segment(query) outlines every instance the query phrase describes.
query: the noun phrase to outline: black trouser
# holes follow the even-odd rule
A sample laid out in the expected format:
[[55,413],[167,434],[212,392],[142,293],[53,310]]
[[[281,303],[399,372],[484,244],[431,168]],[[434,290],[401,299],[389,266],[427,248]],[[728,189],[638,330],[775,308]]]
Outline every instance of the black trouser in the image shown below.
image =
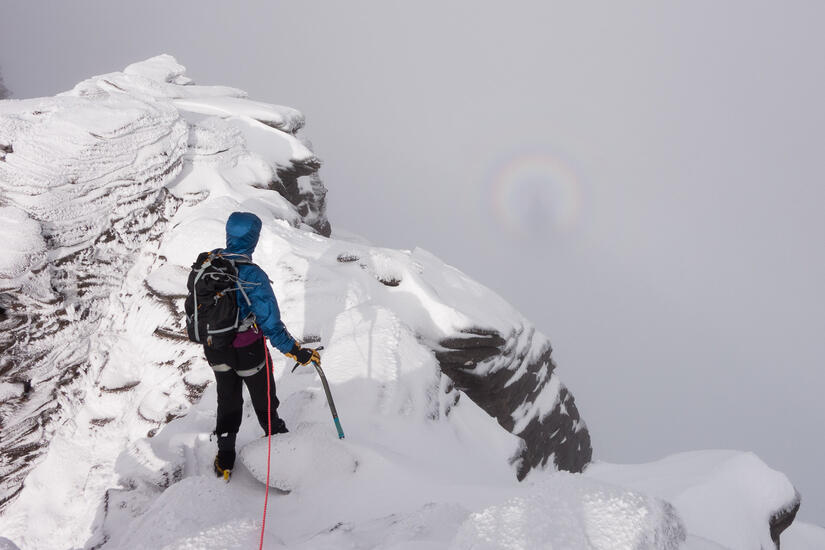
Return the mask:
[[[275,381],[272,375],[272,363],[270,357],[268,368],[264,363],[266,358],[264,339],[262,338],[243,348],[231,348],[218,352],[207,349],[207,357],[215,372],[217,392],[217,417],[215,433],[219,436],[219,450],[224,451],[234,450],[234,440],[241,424],[243,413],[243,383],[247,386],[258,421],[266,435],[269,429],[268,422],[271,422],[271,434],[286,432],[286,427],[283,420],[279,418],[277,411],[279,401],[276,395]],[[267,376],[269,380],[269,404],[267,400]],[[242,377],[237,373],[248,374]],[[219,365],[227,365],[228,369]]]

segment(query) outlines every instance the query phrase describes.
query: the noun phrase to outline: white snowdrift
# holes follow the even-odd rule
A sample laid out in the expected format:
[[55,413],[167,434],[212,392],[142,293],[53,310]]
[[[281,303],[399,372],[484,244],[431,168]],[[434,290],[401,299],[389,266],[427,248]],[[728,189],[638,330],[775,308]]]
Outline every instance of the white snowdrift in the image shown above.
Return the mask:
[[673,504],[681,517],[689,534],[708,539],[729,548],[773,548],[769,530],[771,515],[796,505],[799,495],[784,474],[771,469],[754,454],[732,451],[703,451],[677,454],[656,462],[640,465],[621,465],[598,463],[590,465],[585,473],[587,477],[632,488],[663,499]]
[[471,515],[458,532],[452,550],[519,550],[523,549],[634,550],[676,550],[685,539],[684,527],[670,504],[647,495],[596,481],[582,476],[560,472],[525,490],[515,497]]
[[267,459],[271,452],[271,463],[269,485],[279,490],[288,492],[309,488],[356,472],[359,466],[359,462],[347,441],[341,441],[330,436],[328,426],[317,424],[301,424],[287,434],[275,436],[270,444],[265,436],[248,444],[240,450],[240,460],[254,478],[262,483],[267,483]]
[[0,207],[0,220],[3,220],[4,250],[0,257],[0,290],[8,289],[20,285],[16,280],[27,273],[42,266],[46,257],[46,246],[41,234],[40,224],[28,216],[24,211],[12,206]]
[[[187,549],[210,550],[249,549],[258,547],[260,535],[260,517],[254,514],[257,502],[252,502],[223,482],[213,477],[190,477],[179,482],[162,493],[142,518],[134,523],[118,548],[126,550],[182,550]],[[265,548],[274,550],[284,547],[278,537],[270,531],[264,538]]]
[[180,109],[209,115],[228,116],[237,116],[257,120],[285,132],[292,133],[303,127],[305,121],[301,112],[292,108],[232,97],[211,97],[207,98],[177,99],[174,104]]
[[[111,226],[112,218],[122,218],[126,208],[134,208],[134,201],[146,200],[146,206],[155,200],[154,194],[181,168],[180,161],[186,147],[187,126],[171,103],[142,99],[138,94],[104,93],[98,95],[90,96],[67,95],[51,98],[12,102],[1,110],[7,116],[0,116],[0,136],[13,146],[13,154],[7,154],[0,166],[0,190],[6,203],[25,211],[39,221],[53,251],[51,260],[90,244]],[[99,88],[107,85],[102,81],[98,81]]]
[[781,546],[782,550],[820,550],[825,549],[825,529],[818,526],[796,521],[781,535]]

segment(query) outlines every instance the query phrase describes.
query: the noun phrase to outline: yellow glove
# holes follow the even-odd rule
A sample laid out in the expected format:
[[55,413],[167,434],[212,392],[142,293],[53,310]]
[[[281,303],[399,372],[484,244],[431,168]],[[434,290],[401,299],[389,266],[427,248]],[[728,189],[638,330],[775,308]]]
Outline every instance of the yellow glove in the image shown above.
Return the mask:
[[299,344],[296,342],[290,352],[286,353],[285,355],[303,365],[306,365],[312,362],[320,365],[321,359],[317,350],[309,348],[301,348]]

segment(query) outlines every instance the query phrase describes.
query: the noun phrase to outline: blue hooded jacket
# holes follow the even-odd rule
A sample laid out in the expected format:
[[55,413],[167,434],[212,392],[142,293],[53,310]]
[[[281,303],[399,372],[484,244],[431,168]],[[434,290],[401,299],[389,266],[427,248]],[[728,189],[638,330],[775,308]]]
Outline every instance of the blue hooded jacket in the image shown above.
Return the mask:
[[[296,342],[289,333],[281,320],[279,307],[268,277],[262,269],[255,264],[237,264],[239,282],[251,302],[251,306],[247,304],[242,294],[238,291],[237,296],[240,318],[244,319],[250,312],[254,313],[257,325],[275,348],[284,353],[290,352]],[[222,251],[230,257],[236,254],[252,262],[252,254],[258,242],[263,222],[255,215],[247,212],[233,212],[226,222],[226,248]]]

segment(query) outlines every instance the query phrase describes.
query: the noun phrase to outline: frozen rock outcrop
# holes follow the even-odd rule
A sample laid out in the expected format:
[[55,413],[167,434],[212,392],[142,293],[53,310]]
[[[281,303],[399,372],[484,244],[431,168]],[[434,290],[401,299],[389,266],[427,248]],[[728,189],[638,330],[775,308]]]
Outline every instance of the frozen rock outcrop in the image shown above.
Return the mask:
[[179,173],[186,148],[186,126],[173,107],[118,92],[91,97],[63,96],[45,99],[0,103],[0,141],[6,154],[0,160],[0,203],[12,225],[2,231],[11,249],[0,274],[0,375],[3,381],[21,389],[5,395],[0,403],[1,452],[6,459],[1,465],[0,508],[19,491],[26,473],[46,447],[54,420],[59,420],[62,407],[82,394],[75,382],[85,374],[89,364],[90,340],[108,305],[109,295],[119,288],[135,254],[158,230],[176,204],[163,187]]
[[[142,253],[152,254],[179,205],[203,200],[209,191],[193,196],[180,189],[178,195],[168,190],[183,175],[214,163],[217,152],[230,151],[231,155],[220,155],[220,170],[212,171],[224,186],[247,185],[284,191],[269,203],[269,215],[328,235],[324,198],[325,190],[316,173],[321,162],[295,134],[303,124],[303,116],[293,109],[249,101],[243,91],[222,86],[196,86],[172,56],[164,55],[128,66],[124,71],[94,77],[53,98],[0,102],[0,212],[6,224],[1,233],[7,245],[0,267],[0,453],[5,457],[0,468],[0,511],[20,490],[24,478],[46,449],[56,422],[64,422],[66,410],[81,402],[89,389],[87,378],[95,379],[107,361],[108,349],[95,349],[100,323],[113,306],[112,298],[124,287],[126,276]],[[170,297],[154,295],[161,307]]]
[[550,465],[556,469],[579,473],[590,461],[592,454],[589,432],[580,417],[572,395],[559,380],[551,355],[552,349],[548,341],[531,327],[515,325],[504,338],[499,331],[474,328],[465,329],[453,336],[440,340],[435,352],[442,371],[453,381],[458,388],[498,421],[501,426],[520,438],[524,443],[518,457],[517,475],[521,480],[534,468]]

